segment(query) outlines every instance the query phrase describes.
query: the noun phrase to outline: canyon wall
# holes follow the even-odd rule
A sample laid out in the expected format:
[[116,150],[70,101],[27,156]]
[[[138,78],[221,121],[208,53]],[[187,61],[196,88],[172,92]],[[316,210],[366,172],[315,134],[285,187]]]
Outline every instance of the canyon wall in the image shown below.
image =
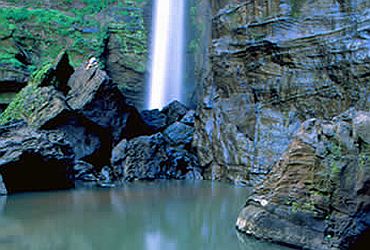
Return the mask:
[[212,30],[209,52],[209,63],[208,72],[199,87],[197,130],[195,142],[203,166],[211,179],[224,179],[253,185],[260,182],[287,149],[302,122],[310,118],[320,118],[329,119],[351,107],[358,109],[368,110],[370,105],[369,99],[370,35],[370,3],[366,1],[309,1],[299,0],[238,1],[211,1],[213,15],[211,24]]
[[205,172],[205,177],[210,179],[225,180],[252,186],[255,192],[247,201],[238,218],[236,225],[238,230],[245,234],[297,248],[312,249],[361,249],[369,236],[370,218],[369,170],[370,100],[370,2],[364,0],[352,1],[312,0],[266,0],[214,1],[210,2],[212,9],[211,33],[208,67],[199,88],[198,112],[194,145],[198,150],[200,162]]

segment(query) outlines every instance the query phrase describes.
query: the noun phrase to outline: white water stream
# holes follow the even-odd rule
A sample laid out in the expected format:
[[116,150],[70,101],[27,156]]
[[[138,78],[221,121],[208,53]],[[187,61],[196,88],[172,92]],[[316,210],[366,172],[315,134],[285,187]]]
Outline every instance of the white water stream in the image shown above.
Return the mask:
[[185,7],[184,0],[154,0],[153,23],[153,32],[151,50],[151,70],[148,85],[149,95],[148,93],[146,109],[161,109],[170,102],[174,100],[182,101],[182,93],[184,62],[184,19]]

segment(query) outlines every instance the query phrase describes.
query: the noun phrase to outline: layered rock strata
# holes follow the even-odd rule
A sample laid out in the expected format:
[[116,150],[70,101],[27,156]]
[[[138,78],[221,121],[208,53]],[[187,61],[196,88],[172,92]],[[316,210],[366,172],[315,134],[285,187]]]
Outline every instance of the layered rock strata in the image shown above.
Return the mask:
[[208,166],[210,179],[225,179],[253,184],[258,183],[278,160],[291,142],[294,134],[302,121],[311,118],[322,118],[329,119],[351,107],[364,110],[369,110],[369,35],[369,1],[245,1],[241,1],[212,1],[214,15],[212,21],[212,38],[210,50],[209,73],[199,89],[200,94],[199,107],[199,118],[196,122],[196,135],[195,140],[202,166]]
[[350,110],[330,120],[310,119],[304,122],[283,156],[275,165],[265,181],[257,187],[255,193],[247,201],[237,220],[237,228],[241,231],[260,238],[300,248],[315,249],[361,249],[365,246],[369,236],[370,220],[370,146],[368,142],[370,134],[370,113]]

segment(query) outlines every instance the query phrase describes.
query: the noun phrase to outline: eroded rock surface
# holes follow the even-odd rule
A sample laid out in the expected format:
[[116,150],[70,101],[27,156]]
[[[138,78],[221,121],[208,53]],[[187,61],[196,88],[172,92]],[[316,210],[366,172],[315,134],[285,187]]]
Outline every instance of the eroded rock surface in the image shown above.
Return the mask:
[[243,0],[227,1],[215,1],[212,4],[214,15],[212,21],[212,38],[210,52],[209,73],[200,88],[199,117],[196,122],[196,144],[199,151],[202,166],[209,166],[209,178],[235,181],[242,180],[247,183],[258,183],[280,157],[291,142],[296,129],[302,121],[311,118],[322,118],[329,119],[351,107],[364,110],[369,110],[369,50],[370,38],[368,34],[370,18],[368,1],[333,1],[329,0],[301,1],[247,1]]
[[155,110],[142,112],[142,116],[148,123],[153,135],[141,136],[128,140],[123,140],[113,149],[111,162],[114,178],[121,180],[151,180],[160,178],[171,179],[202,179],[202,170],[199,166],[198,158],[194,149],[191,145],[194,133],[194,125],[191,121],[194,119],[195,111],[188,111],[186,107],[179,102],[175,101],[167,106],[161,111]]
[[70,188],[74,186],[71,166],[72,166],[74,158],[73,150],[65,139],[64,134],[58,131],[40,131],[27,127],[23,124],[13,124],[6,127],[0,127],[0,172],[4,185],[1,185],[2,194],[5,194],[4,188],[9,193],[24,191],[48,190],[53,189]]
[[[27,122],[27,126],[23,129],[33,131],[32,133],[48,134],[54,131],[68,144],[73,153],[73,160],[65,164],[65,168],[74,168],[73,172],[77,180],[98,182],[105,186],[109,186],[111,181],[108,171],[112,149],[123,139],[130,139],[137,136],[151,133],[149,128],[135,108],[127,104],[121,92],[104,71],[96,65],[84,64],[74,71],[69,62],[67,53],[62,53],[58,60],[51,67],[41,71],[39,76],[35,77],[18,98],[20,102],[13,105],[13,109],[5,114],[11,119],[13,114],[22,114],[22,118]],[[22,183],[24,176],[34,170],[40,171],[37,166],[28,168],[28,163],[50,165],[48,160],[44,154],[25,153],[25,156],[16,163],[18,168],[5,167],[13,171],[1,173],[6,187],[11,192],[21,191],[26,188],[21,185],[12,187],[10,183]],[[20,141],[29,139],[25,133],[17,134],[17,128],[13,126],[6,133],[14,133]],[[40,151],[35,141],[27,150]],[[10,143],[4,145],[4,150],[12,150]],[[74,181],[71,174],[70,182]],[[12,181],[8,182],[11,175]],[[64,177],[62,172],[60,178]]]
[[370,145],[361,138],[361,133],[354,133],[355,129],[365,127],[370,117],[370,112],[357,112],[353,109],[330,120],[310,119],[304,122],[283,156],[275,165],[265,181],[257,187],[254,195],[250,197],[240,214],[237,223],[237,228],[246,233],[261,238],[290,245],[295,247],[313,249],[359,249],[369,235],[370,217],[370,160]]

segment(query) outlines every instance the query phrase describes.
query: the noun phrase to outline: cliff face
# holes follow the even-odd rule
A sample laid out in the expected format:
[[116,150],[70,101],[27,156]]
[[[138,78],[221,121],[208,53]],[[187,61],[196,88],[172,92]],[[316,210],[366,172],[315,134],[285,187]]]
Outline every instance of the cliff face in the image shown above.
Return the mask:
[[370,106],[369,98],[370,42],[369,30],[370,20],[370,3],[364,0],[354,1],[333,1],[329,0],[311,1],[298,0],[238,1],[216,1],[211,1],[214,14],[212,20],[212,37],[210,51],[209,73],[202,84],[198,110],[197,129],[195,140],[203,167],[207,169],[209,178],[218,179],[226,179],[253,184],[259,183],[288,148],[301,123],[311,117],[329,119],[352,107],[361,110],[368,110]]
[[0,1],[0,105],[5,105],[11,101],[12,95],[25,86],[33,72],[47,62],[52,62],[63,49],[68,50],[74,68],[92,56],[98,57],[110,76],[127,98],[127,102],[139,107],[143,104],[144,79],[147,57],[147,25],[144,21],[149,11],[147,0],[123,1],[110,0],[106,1],[88,1],[84,0],[78,1],[24,1]]
[[199,158],[208,178],[225,180],[252,185],[255,189],[255,194],[248,199],[237,220],[237,228],[244,233],[299,248],[316,249],[358,249],[369,235],[369,150],[370,68],[370,2],[365,0],[351,1],[312,0],[220,1],[213,0],[211,4],[213,12],[208,71],[200,87],[200,95],[196,125],[195,145],[198,150]]

